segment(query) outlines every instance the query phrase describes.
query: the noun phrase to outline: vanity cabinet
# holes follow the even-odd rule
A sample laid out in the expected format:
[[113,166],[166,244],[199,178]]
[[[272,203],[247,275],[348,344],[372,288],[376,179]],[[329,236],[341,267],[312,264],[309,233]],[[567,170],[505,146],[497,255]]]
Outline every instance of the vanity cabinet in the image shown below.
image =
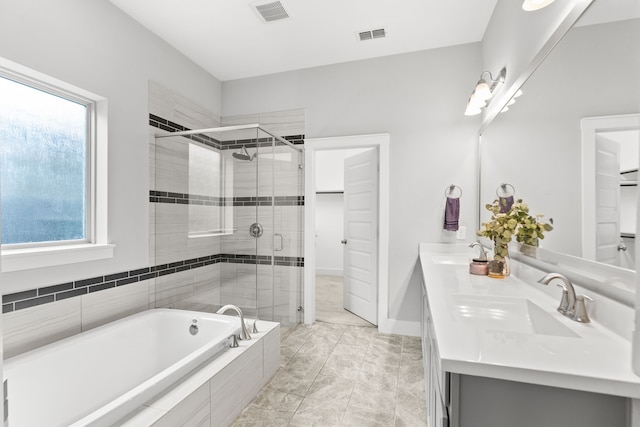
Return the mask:
[[426,294],[423,291],[422,308],[422,323],[421,321],[422,335],[423,365],[425,378],[425,391],[428,423],[429,427],[447,427],[450,425],[449,420],[449,411],[450,397],[449,388],[450,382],[449,373],[441,371],[439,364],[440,359],[430,311]]
[[538,427],[542,426],[583,427],[630,427],[630,399],[622,397],[507,380],[443,371],[429,300],[423,288],[421,329],[428,427]]

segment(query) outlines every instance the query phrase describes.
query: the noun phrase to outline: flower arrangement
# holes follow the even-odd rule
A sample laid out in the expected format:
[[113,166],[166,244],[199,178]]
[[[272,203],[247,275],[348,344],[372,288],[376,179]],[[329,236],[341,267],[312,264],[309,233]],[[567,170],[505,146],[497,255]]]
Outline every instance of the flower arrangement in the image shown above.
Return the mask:
[[530,215],[528,206],[520,199],[516,200],[507,212],[501,212],[501,200],[495,199],[492,204],[488,204],[484,207],[492,213],[491,220],[482,224],[482,229],[477,231],[477,235],[486,237],[494,241],[494,258],[501,262],[508,254],[508,244],[515,235],[516,241],[532,246],[538,246],[539,239],[544,239],[544,233],[552,230],[553,219],[550,218],[548,223],[542,220],[544,215],[538,214],[534,216]]

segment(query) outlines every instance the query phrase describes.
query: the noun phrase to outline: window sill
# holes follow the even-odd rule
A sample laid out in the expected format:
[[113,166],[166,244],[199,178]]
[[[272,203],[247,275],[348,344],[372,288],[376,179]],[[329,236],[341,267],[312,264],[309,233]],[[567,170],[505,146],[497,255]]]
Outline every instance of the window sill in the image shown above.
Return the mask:
[[84,262],[113,258],[113,254],[115,245],[111,244],[81,244],[77,245],[69,245],[23,249],[3,250],[1,257],[1,270],[3,273],[17,271],[56,266]]

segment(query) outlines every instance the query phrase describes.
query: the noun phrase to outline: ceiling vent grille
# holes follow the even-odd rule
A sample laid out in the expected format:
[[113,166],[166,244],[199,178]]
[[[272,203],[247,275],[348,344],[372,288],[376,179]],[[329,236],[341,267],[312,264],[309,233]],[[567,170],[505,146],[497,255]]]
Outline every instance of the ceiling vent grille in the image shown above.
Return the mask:
[[266,22],[271,22],[275,21],[289,18],[289,15],[280,1],[270,2],[270,3],[255,5],[256,9],[262,18]]
[[358,33],[358,37],[360,41],[372,40],[375,39],[382,38],[386,37],[386,31],[383,27],[379,29],[363,31]]

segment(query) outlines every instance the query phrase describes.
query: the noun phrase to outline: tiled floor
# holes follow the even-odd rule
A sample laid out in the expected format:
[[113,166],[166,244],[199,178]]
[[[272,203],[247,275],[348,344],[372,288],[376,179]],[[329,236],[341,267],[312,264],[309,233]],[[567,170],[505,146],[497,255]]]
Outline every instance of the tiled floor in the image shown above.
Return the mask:
[[426,426],[426,415],[420,338],[381,334],[373,327],[322,322],[318,321],[313,326],[301,325],[288,332],[281,342],[281,367],[271,381],[239,416],[232,426],[359,426]]
[[337,276],[319,275],[316,278],[316,319],[323,322],[364,326],[373,326],[372,324],[349,312],[343,308],[343,286],[342,277]]

